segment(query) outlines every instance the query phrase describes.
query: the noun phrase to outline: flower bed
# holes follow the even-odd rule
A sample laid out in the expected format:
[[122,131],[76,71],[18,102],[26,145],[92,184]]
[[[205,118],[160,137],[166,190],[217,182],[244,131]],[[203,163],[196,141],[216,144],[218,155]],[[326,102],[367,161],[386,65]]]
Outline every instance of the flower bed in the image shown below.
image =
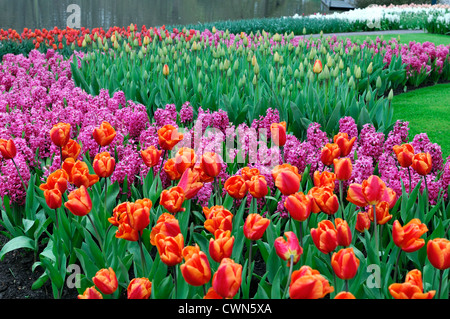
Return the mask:
[[[45,55],[33,50],[28,57],[7,55],[2,63],[0,114],[7,126],[0,131],[2,182],[2,225],[12,238],[2,249],[1,256],[14,249],[25,248],[35,251],[37,259],[35,266],[43,274],[32,286],[37,289],[50,279],[55,299],[61,296],[74,265],[81,268],[81,281],[76,284],[80,298],[117,298],[125,293],[128,298],[350,298],[440,298],[448,295],[448,251],[450,157],[444,161],[439,146],[430,142],[424,133],[409,138],[407,123],[397,122],[385,135],[369,123],[359,127],[352,117],[338,117],[336,134],[328,134],[319,123],[313,122],[306,127],[304,140],[288,132],[284,114],[271,107],[252,121],[239,124],[230,119],[230,112],[199,108],[196,114],[189,100],[181,105],[167,104],[149,117],[145,106],[126,98],[121,90],[111,96],[106,89],[93,96],[74,85],[69,61],[51,50]],[[256,257],[265,262],[263,269],[254,269]],[[315,290],[305,290],[306,282],[315,282]],[[47,242],[44,251],[38,251],[38,242]],[[380,277],[369,277],[375,267]]]

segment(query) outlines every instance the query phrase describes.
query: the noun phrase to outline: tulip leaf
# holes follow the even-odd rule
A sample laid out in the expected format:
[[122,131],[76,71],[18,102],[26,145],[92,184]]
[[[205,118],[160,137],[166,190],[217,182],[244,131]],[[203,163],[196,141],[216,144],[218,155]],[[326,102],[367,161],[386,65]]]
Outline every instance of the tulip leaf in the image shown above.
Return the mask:
[[19,236],[13,238],[3,245],[3,246],[0,252],[0,260],[3,260],[4,257],[7,253],[17,249],[22,249],[26,248],[34,250],[36,249],[34,240],[28,237],[24,236]]

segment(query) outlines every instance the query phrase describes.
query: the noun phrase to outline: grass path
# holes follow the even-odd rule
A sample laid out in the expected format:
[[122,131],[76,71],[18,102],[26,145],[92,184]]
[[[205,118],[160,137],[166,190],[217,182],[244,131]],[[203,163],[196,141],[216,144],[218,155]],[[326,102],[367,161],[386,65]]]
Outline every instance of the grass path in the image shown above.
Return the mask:
[[411,141],[416,134],[423,132],[427,134],[431,142],[439,144],[442,149],[444,159],[450,155],[450,84],[439,84],[432,86],[419,89],[394,96],[393,102],[394,112],[394,118],[410,122],[409,123],[410,130],[409,135]]

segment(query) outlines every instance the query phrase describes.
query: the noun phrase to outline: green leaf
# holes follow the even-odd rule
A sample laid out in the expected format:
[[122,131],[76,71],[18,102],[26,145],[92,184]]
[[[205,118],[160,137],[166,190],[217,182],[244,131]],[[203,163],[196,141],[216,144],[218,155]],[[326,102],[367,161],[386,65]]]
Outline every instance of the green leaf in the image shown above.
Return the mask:
[[21,236],[13,238],[4,245],[0,252],[0,260],[3,260],[5,254],[9,252],[17,249],[28,248],[34,250],[36,249],[35,245],[35,241],[28,237],[24,236]]

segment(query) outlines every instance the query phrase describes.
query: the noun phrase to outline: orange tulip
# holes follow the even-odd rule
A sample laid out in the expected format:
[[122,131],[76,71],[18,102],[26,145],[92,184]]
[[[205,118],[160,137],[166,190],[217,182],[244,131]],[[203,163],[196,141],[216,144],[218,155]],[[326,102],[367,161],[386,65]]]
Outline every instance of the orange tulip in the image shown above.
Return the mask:
[[286,122],[282,121],[284,122],[276,123],[272,123],[270,127],[271,135],[272,140],[274,144],[281,147],[285,145],[286,141]]
[[70,124],[66,123],[60,123],[62,122],[55,124],[50,131],[50,137],[52,141],[56,146],[61,147],[62,147],[67,144],[70,138],[71,127]]
[[259,176],[254,176],[249,180],[246,181],[248,188],[249,193],[255,198],[261,198],[265,197],[268,193],[268,187],[267,182],[264,175],[257,175]]
[[81,161],[77,160],[79,161],[76,161],[69,175],[69,178],[71,175],[71,182],[77,187],[81,187],[81,185],[83,185],[87,188],[91,186],[99,181],[99,176],[95,174],[90,174],[88,166],[85,162]]
[[370,217],[369,216],[367,212],[358,212],[357,217],[357,219],[355,227],[356,230],[362,233],[367,229],[367,230],[370,229],[371,223]]
[[397,195],[395,191],[389,187],[386,187],[385,191],[381,199],[381,201],[385,201],[388,202],[389,206],[389,209],[392,209],[395,205],[397,201]]
[[197,163],[192,170],[197,174],[198,174],[199,178],[198,177],[199,182],[206,183],[212,182],[214,181],[214,177],[211,177],[206,174],[202,168],[201,163]]
[[187,283],[193,286],[201,286],[205,284],[210,281],[211,277],[211,270],[207,255],[199,249],[199,248],[196,244],[195,246],[188,246],[182,249],[182,253],[185,263],[180,266],[180,269],[183,277]]
[[340,155],[340,150],[339,146],[335,143],[328,143],[322,148],[320,158],[323,164],[327,166],[329,166],[333,164],[334,159],[338,158]]
[[44,196],[47,204],[50,209],[56,209],[62,206],[62,195],[60,191],[56,188],[53,189],[49,189],[44,191]]
[[334,288],[329,284],[328,280],[324,277],[316,270],[311,269],[311,267],[305,265],[300,268],[292,273],[291,280],[289,288],[289,295],[291,299],[319,299],[323,298],[328,294],[334,291]]
[[335,250],[338,245],[337,236],[337,231],[335,227],[331,221],[327,220],[323,220],[318,223],[317,228],[312,228],[310,232],[314,243],[321,253],[327,254]]
[[167,64],[164,64],[163,69],[163,74],[164,76],[168,76],[169,74],[169,68]]
[[160,233],[166,236],[174,237],[181,233],[178,220],[172,214],[168,213],[162,213],[153,227],[150,234],[150,243],[154,246],[156,246],[155,238],[156,234]]
[[180,233],[174,237],[168,236],[158,233],[155,237],[156,246],[162,262],[169,266],[174,266],[178,264],[182,261],[182,252],[184,245],[184,236]]
[[185,199],[190,199],[196,196],[198,192],[203,186],[204,185],[200,180],[200,175],[198,171],[195,171],[189,168],[185,170],[177,186],[181,187],[183,190],[185,195]]
[[388,288],[391,295],[396,299],[432,299],[437,291],[429,291],[428,293],[424,293],[423,290],[422,276],[420,271],[416,269],[412,269],[407,275],[404,283],[397,283],[391,284]]
[[450,241],[445,238],[434,238],[436,239],[429,240],[427,244],[427,255],[430,262],[436,269],[443,270],[450,268]]
[[233,214],[222,206],[217,205],[210,208],[204,207],[203,212],[206,218],[204,225],[205,229],[214,234],[218,228],[225,231],[232,230],[232,222]]
[[0,139],[0,152],[2,156],[5,160],[12,159],[16,156],[17,152],[17,150],[14,141],[11,139],[8,140]]
[[313,71],[316,75],[317,74],[321,73],[323,69],[322,64],[323,63],[319,60],[316,60],[314,63],[313,67]]
[[219,155],[213,152],[206,152],[202,155],[201,160],[201,167],[205,174],[211,177],[215,177],[218,176],[222,168],[222,160]]
[[288,231],[283,234],[287,238],[287,242],[282,235],[275,239],[274,246],[276,253],[279,257],[287,262],[287,266],[290,267],[290,260],[292,255],[293,259],[293,265],[297,264],[303,252],[303,250],[299,243],[298,239],[294,232]]
[[[388,203],[383,201],[383,202],[378,203],[375,207],[376,215],[376,222],[378,225],[382,225],[388,222],[393,216],[389,214],[389,205]],[[374,220],[373,206],[370,206],[368,212],[369,217],[371,221],[375,221]]]
[[347,221],[340,218],[336,218],[335,221],[336,228],[337,232],[337,237],[338,245],[346,247],[350,245],[352,241],[352,233]]
[[217,292],[216,293],[213,287],[210,287],[207,292],[206,295],[202,298],[205,299],[223,299],[222,295],[221,297]]
[[71,213],[77,216],[85,216],[91,211],[92,207],[92,202],[89,194],[87,190],[83,184],[81,187],[70,192],[68,196],[68,201],[65,202],[64,205]]
[[180,173],[178,174],[183,174],[186,169],[194,167],[196,160],[196,155],[194,150],[190,148],[185,147],[181,147],[177,152],[175,157],[174,159],[174,163],[176,170]]
[[413,219],[402,227],[399,221],[395,220],[393,224],[392,235],[394,243],[399,247],[406,252],[413,252],[418,250],[425,245],[425,240],[420,237],[428,231],[427,226],[418,219]]
[[112,175],[113,172],[115,167],[115,160],[113,156],[112,158],[109,152],[103,152],[96,155],[93,162],[93,167],[94,171],[99,177],[106,178]]
[[130,299],[149,299],[151,295],[151,292],[152,284],[150,280],[146,278],[135,278],[130,281],[130,282],[127,288],[127,298]]
[[66,173],[68,178],[66,179],[70,182],[72,182],[72,170],[75,165],[76,162],[75,161],[73,158],[66,158],[62,164],[62,168]]
[[[120,238],[129,241],[138,241],[139,237],[139,233],[138,230],[134,229],[131,225],[129,221],[128,215],[126,212],[121,214],[119,219],[118,220],[118,228],[115,235],[116,238]],[[127,203],[126,207],[129,204]]]
[[247,195],[248,189],[248,187],[244,179],[241,175],[236,175],[228,178],[224,184],[224,188],[231,197],[238,200],[243,198]]
[[341,158],[339,159],[334,159],[333,163],[334,165],[334,169],[336,176],[337,180],[344,181],[349,180],[351,176],[352,172],[352,164],[350,158]]
[[92,279],[94,283],[101,292],[106,295],[114,293],[117,290],[118,286],[118,281],[116,275],[114,271],[110,266],[108,269],[104,268],[105,269],[100,269]]
[[132,228],[138,231],[142,231],[144,229],[149,225],[150,221],[150,210],[152,206],[151,200],[147,199],[140,199],[132,203],[128,203],[127,208],[127,214],[129,223]]
[[143,160],[144,164],[148,167],[153,167],[157,165],[159,163],[162,152],[162,151],[156,148],[156,147],[152,145],[145,149],[146,150],[141,150],[141,157]]
[[93,131],[93,136],[98,145],[104,147],[102,146],[107,146],[111,144],[116,135],[116,131],[115,130],[108,122],[104,121],[103,121],[97,129],[96,127]]
[[98,291],[96,290],[95,286],[94,286],[87,288],[83,293],[82,295],[78,295],[77,299],[103,299],[103,298],[102,294]]
[[336,194],[334,194],[332,189],[327,187],[312,187],[308,193],[314,200],[315,203],[320,210],[321,211],[329,215],[333,215],[338,211],[339,207],[339,202]]
[[253,176],[259,176],[260,174],[260,173],[259,169],[255,168],[244,167],[243,169],[242,167],[241,173],[242,177],[247,181],[252,179]]
[[428,153],[419,153],[414,155],[412,162],[412,167],[418,174],[423,176],[427,175],[431,172],[432,166],[432,159],[430,153],[426,152]]
[[256,214],[250,214],[248,215],[244,224],[243,230],[246,237],[247,238],[254,241],[259,240],[263,235],[270,223],[270,219],[264,218],[260,215],[255,213]]
[[214,239],[210,237],[209,248],[209,254],[213,260],[220,263],[223,258],[230,258],[231,256],[234,244],[235,239],[234,235],[230,237],[231,231],[224,231],[218,228],[214,234]]
[[81,147],[75,140],[71,139],[62,147],[62,161],[63,161],[68,158],[72,158],[76,161],[81,151]]
[[169,158],[164,164],[163,168],[170,180],[179,180],[181,177],[182,176],[176,168],[175,165],[175,161],[173,158]]
[[393,146],[393,150],[397,157],[397,159],[401,167],[408,167],[412,165],[412,163],[414,156],[414,149],[412,145],[410,144],[404,144],[400,145],[397,145]]
[[345,280],[352,279],[356,275],[360,262],[360,261],[355,255],[353,248],[343,248],[337,252],[333,253],[331,260],[331,265],[337,277]]
[[67,189],[67,182],[69,177],[66,171],[62,169],[57,169],[57,170],[50,174],[47,178],[46,184],[42,184],[38,187],[43,191],[48,190],[56,188],[57,189],[61,192],[61,194],[65,192]]
[[288,196],[285,201],[284,206],[287,210],[289,214],[294,220],[302,222],[306,220],[310,216],[312,209],[312,204],[313,198],[301,192],[298,192]]
[[169,124],[167,124],[158,130],[158,138],[159,144],[162,149],[167,151],[172,150],[175,145],[183,139],[183,134],[179,133],[177,129],[173,126]]
[[368,179],[365,180],[360,184],[353,183],[349,185],[347,196],[347,200],[358,206],[363,207],[368,205],[372,205],[377,204],[383,200],[385,195],[386,189],[386,185],[381,179],[381,178],[375,175],[371,175]]
[[351,293],[346,291],[342,291],[340,292],[336,295],[334,299],[356,299],[354,295]]
[[343,157],[347,156],[351,151],[353,146],[356,139],[356,137],[354,137],[350,139],[347,133],[340,132],[334,136],[333,141],[336,145],[337,144],[340,150],[340,156]]
[[176,186],[167,190],[167,189],[162,191],[160,198],[160,204],[170,213],[174,214],[178,212],[183,212],[186,210],[182,206],[185,199],[183,188],[179,187],[180,186]]
[[315,188],[316,187],[328,187],[334,190],[335,186],[336,177],[335,173],[327,171],[319,172],[320,171],[315,171],[313,175],[313,180]]
[[290,195],[295,193],[299,191],[300,186],[300,182],[302,177],[298,172],[298,168],[289,164],[276,165],[272,170],[272,176],[275,182],[275,185],[280,191],[283,195]]
[[215,292],[224,298],[232,299],[237,293],[240,288],[242,280],[242,265],[235,263],[232,259],[224,258],[221,262],[217,270],[213,276],[212,282],[212,286]]

